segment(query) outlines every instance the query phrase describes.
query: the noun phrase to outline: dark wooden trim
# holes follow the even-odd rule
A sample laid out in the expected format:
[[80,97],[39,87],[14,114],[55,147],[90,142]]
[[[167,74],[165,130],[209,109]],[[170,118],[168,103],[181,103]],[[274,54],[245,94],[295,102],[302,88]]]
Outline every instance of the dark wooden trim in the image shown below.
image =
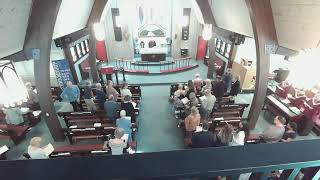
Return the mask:
[[267,89],[267,83],[268,81],[270,54],[265,52],[265,47],[266,43],[272,43],[277,44],[277,37],[273,17],[270,0],[246,0],[246,2],[249,12],[252,24],[256,46],[256,55],[257,59],[255,91],[253,99],[249,113],[249,124],[250,128],[254,128],[258,119],[264,103],[266,95]]
[[97,70],[96,55],[96,45],[95,41],[96,41],[93,29],[93,24],[100,21],[102,14],[103,11],[108,1],[109,0],[95,0],[89,19],[87,23],[87,26],[89,30],[89,61],[92,78],[92,79],[94,83],[99,82],[98,69]]
[[212,24],[213,28],[215,26],[217,26],[211,9],[211,5],[209,4],[208,0],[196,0],[197,3],[202,13],[205,25],[206,24]]
[[40,49],[40,60],[34,60],[34,65],[35,83],[38,91],[39,101],[43,116],[46,122],[50,132],[52,136],[55,141],[64,140],[64,135],[58,118],[53,104],[51,91],[50,76],[50,55],[52,39],[53,31],[56,19],[59,9],[62,0],[34,0],[31,14],[27,31],[25,44],[24,49],[28,49],[35,48]]

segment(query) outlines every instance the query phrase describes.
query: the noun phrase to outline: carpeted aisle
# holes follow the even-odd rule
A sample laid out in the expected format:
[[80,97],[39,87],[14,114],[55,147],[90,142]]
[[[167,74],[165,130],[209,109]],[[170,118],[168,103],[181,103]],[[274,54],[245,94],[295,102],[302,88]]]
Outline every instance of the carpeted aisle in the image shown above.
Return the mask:
[[142,100],[140,108],[140,114],[138,118],[139,124],[139,131],[137,139],[138,147],[138,152],[149,152],[166,151],[184,149],[182,130],[177,127],[177,122],[173,115],[172,108],[171,110],[172,105],[168,102],[169,94],[169,90],[170,86],[166,85],[160,86],[142,86]]

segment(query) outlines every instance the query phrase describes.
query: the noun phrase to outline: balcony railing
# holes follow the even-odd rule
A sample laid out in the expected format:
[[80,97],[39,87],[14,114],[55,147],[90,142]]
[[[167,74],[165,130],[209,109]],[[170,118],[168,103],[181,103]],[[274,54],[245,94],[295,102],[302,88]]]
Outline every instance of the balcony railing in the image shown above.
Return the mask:
[[[162,152],[115,156],[98,156],[41,160],[1,161],[0,162],[1,179],[53,179],[57,180],[84,179],[92,179],[96,180],[103,179],[149,179],[153,178],[168,179],[190,178],[203,179],[212,179],[217,176],[226,176],[231,179],[237,179],[239,174],[252,172],[253,179],[267,179],[268,174],[272,171],[279,170],[294,170],[292,171],[283,171],[288,175],[279,179],[293,179],[302,168],[315,167],[320,166],[320,140],[305,140],[288,143],[264,144],[251,144],[243,146],[183,150]],[[311,175],[315,177],[305,177],[308,179],[319,179],[320,172]]]

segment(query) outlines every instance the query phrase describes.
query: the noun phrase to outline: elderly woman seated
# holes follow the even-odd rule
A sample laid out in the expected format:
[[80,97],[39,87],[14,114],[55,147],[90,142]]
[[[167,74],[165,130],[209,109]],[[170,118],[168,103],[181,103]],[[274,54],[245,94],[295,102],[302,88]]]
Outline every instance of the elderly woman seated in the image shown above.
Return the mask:
[[191,109],[191,114],[186,117],[184,121],[185,125],[186,134],[186,138],[191,138],[193,132],[196,131],[197,126],[199,126],[200,122],[200,115],[197,108],[194,106],[192,106]]
[[178,87],[178,88],[174,93],[174,97],[180,98],[184,96],[185,94],[185,92],[183,88],[183,85],[179,84]]
[[30,144],[28,148],[28,153],[32,160],[33,159],[47,159],[48,157],[45,152],[43,148],[40,148],[40,144],[42,140],[42,138],[40,137],[34,137],[30,140]]

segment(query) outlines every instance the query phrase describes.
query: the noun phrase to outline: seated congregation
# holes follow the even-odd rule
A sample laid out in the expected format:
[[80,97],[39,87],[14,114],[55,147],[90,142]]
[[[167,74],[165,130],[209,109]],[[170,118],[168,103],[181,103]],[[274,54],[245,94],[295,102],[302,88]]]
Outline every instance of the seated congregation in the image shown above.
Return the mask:
[[[237,96],[240,90],[239,85],[240,85],[238,75],[234,78],[230,77],[226,78],[230,74],[226,73],[223,77],[217,76],[214,82],[207,78],[204,82],[197,73],[194,79],[185,84],[175,84],[171,85],[171,98],[175,112],[175,116],[178,121],[178,126],[184,131],[184,142],[187,147],[198,148],[228,146],[236,146],[243,145],[247,143],[266,143],[289,142],[296,138],[297,134],[297,124],[293,121],[286,120],[286,118],[280,115],[276,116],[273,121],[271,126],[267,127],[261,134],[251,134],[248,122],[242,117],[244,111],[250,104],[240,104],[235,103],[235,96]],[[232,79],[232,81],[228,81],[228,79]]]
[[[26,151],[21,158],[26,159],[36,159],[71,156],[98,154],[106,154],[119,155],[125,153],[134,153],[137,145],[135,138],[135,133],[138,127],[137,117],[139,114],[139,106],[141,94],[140,86],[129,86],[125,83],[120,86],[114,86],[112,81],[109,80],[106,87],[102,87],[99,82],[93,87],[91,82],[87,80],[84,87],[74,85],[69,80],[63,90],[57,87],[52,87],[52,92],[54,104],[58,115],[67,128],[63,128],[64,133],[71,144],[54,148],[50,143],[44,147],[40,147],[42,141],[42,137],[35,137],[31,138],[30,143]],[[26,83],[29,95],[26,103],[22,103],[19,107],[9,108],[4,107],[2,113],[3,121],[0,126],[0,139],[5,139],[12,140],[16,145],[25,139],[27,133],[41,121],[40,113],[41,114],[38,97],[35,88],[31,86],[31,83]],[[86,141],[79,144],[76,144],[80,141]]]

